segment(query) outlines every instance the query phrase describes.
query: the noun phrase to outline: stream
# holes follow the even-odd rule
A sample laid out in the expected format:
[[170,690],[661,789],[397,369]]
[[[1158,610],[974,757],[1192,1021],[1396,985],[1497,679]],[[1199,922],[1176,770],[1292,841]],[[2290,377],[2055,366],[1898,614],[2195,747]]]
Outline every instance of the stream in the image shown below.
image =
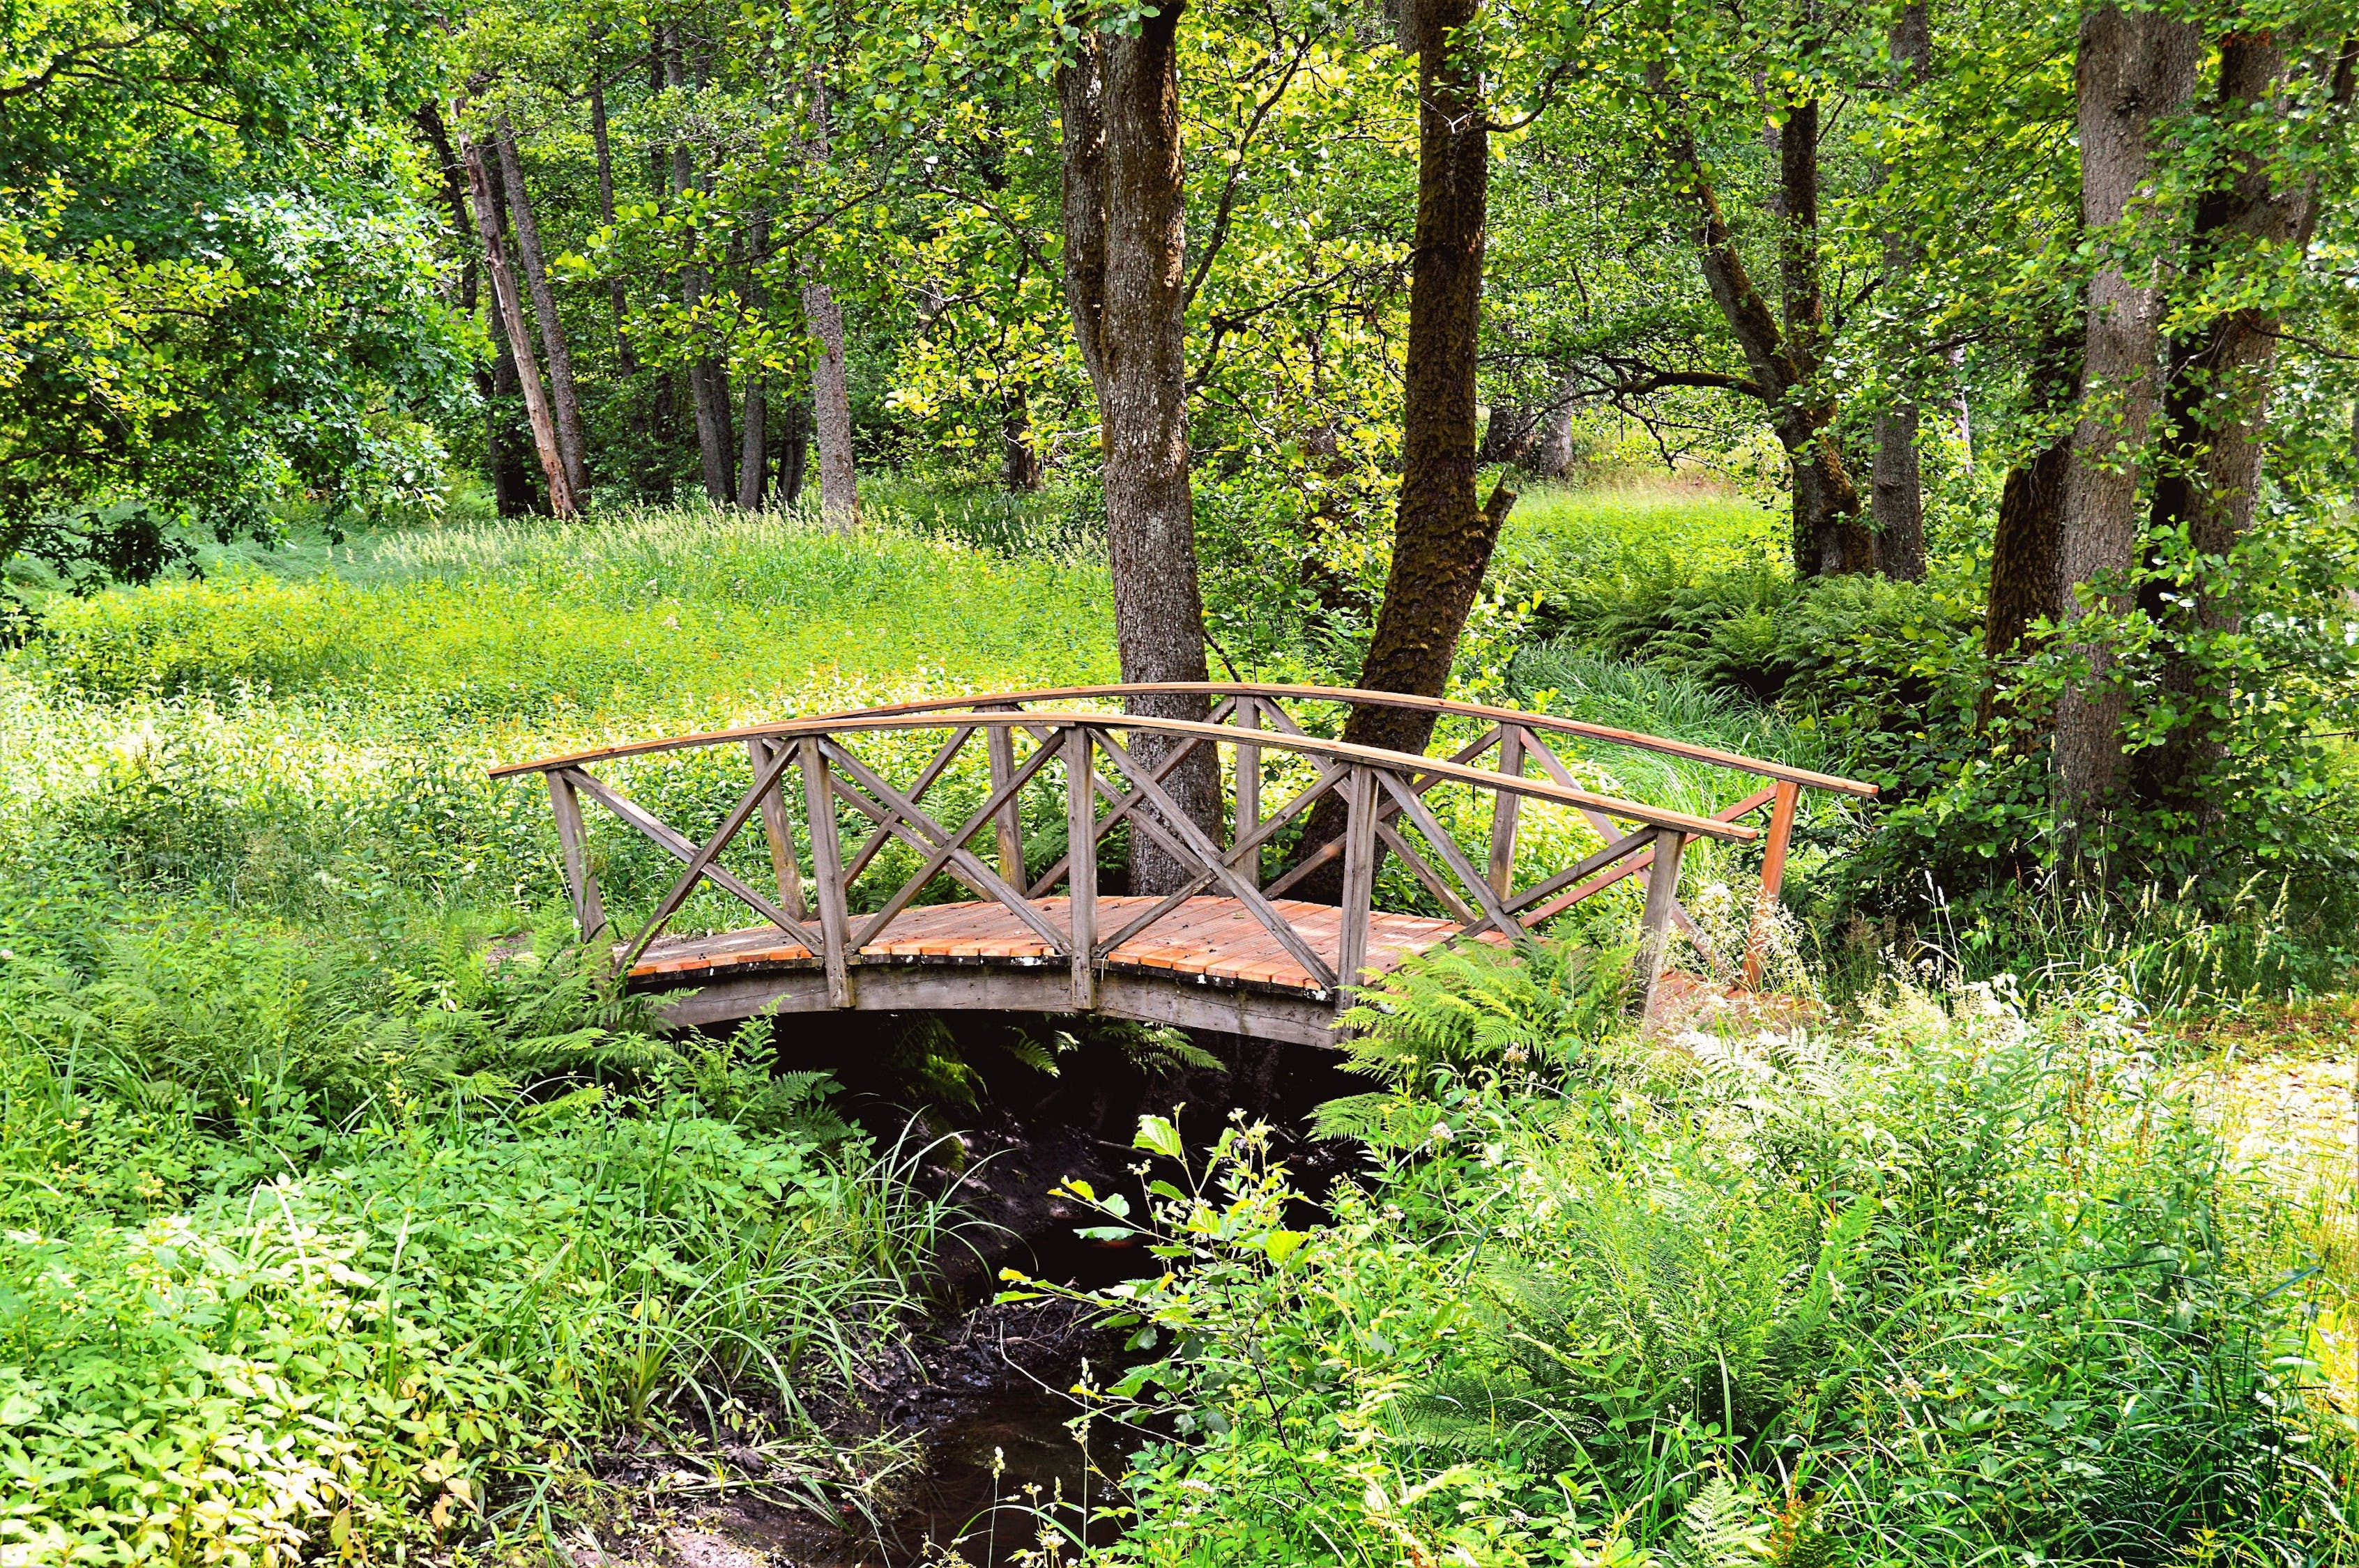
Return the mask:
[[[663,1477],[679,1474],[661,1460],[618,1454],[599,1468],[642,1500],[608,1540],[583,1538],[575,1568],[1012,1568],[1023,1553],[1038,1563],[1045,1519],[1067,1541],[1100,1498],[1103,1472],[1116,1473],[1139,1434],[1099,1427],[1088,1455],[1070,1428],[1082,1406],[1068,1390],[1083,1376],[1110,1382],[1122,1358],[1121,1336],[1092,1325],[1082,1309],[1060,1302],[993,1304],[1002,1266],[1087,1289],[1156,1271],[1162,1264],[1142,1248],[1082,1241],[1073,1232],[1093,1217],[1048,1194],[1072,1176],[1139,1198],[1130,1169],[1141,1157],[1127,1140],[1140,1108],[1191,1107],[1180,1119],[1190,1147],[1210,1142],[1229,1106],[1295,1128],[1313,1103],[1363,1087],[1335,1073],[1332,1057],[1256,1042],[1222,1041],[1230,1067],[1152,1086],[1103,1072],[1066,1071],[1046,1096],[993,1095],[986,1103],[1026,1106],[962,1130],[949,1151],[958,1168],[931,1172],[979,1224],[942,1257],[952,1306],[889,1366],[864,1373],[861,1405],[821,1424],[847,1449],[879,1434],[915,1439],[922,1462],[881,1488],[877,1517],[848,1516],[839,1524],[759,1485],[673,1490]],[[1336,1149],[1291,1140],[1288,1163],[1314,1193],[1342,1168]],[[1093,1545],[1113,1538],[1103,1520],[1091,1527]]]

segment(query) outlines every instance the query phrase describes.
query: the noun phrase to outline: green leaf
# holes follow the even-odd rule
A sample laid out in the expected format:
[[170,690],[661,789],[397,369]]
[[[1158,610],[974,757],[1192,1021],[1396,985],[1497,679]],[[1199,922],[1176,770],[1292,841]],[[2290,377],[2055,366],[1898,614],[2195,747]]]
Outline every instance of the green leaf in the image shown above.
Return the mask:
[[1134,1147],[1175,1159],[1182,1157],[1183,1146],[1178,1130],[1171,1120],[1158,1116],[1145,1115],[1139,1119],[1138,1130],[1134,1140]]

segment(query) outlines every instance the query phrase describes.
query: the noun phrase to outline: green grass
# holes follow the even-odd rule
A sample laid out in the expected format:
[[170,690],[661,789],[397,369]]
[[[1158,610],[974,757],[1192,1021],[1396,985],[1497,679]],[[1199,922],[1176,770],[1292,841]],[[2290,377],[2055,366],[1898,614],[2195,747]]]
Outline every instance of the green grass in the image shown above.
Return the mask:
[[206,580],[167,582],[50,606],[46,636],[14,662],[19,669],[96,695],[435,693],[448,705],[564,734],[569,724],[792,710],[857,690],[897,690],[911,681],[1030,684],[1112,671],[1105,574],[1079,558],[1002,554],[897,531],[841,539],[794,517],[690,513],[619,514],[579,527],[537,520],[380,535],[334,549],[334,569],[282,576],[250,559],[226,563]]
[[1567,951],[1518,966],[1483,952],[1442,956],[1389,977],[1349,1051],[1378,1089],[1325,1108],[1321,1130],[1362,1141],[1368,1163],[1313,1221],[1261,1129],[1231,1129],[1207,1159],[1187,1161],[1158,1119],[1142,1121],[1138,1147],[1169,1155],[1148,1193],[1110,1197],[1099,1220],[1157,1248],[1165,1273],[1090,1298],[1130,1327],[1143,1363],[1107,1378],[1092,1430],[1102,1436],[1094,1496],[1132,1530],[1097,1561],[1163,1568],[1241,1563],[1661,1566],[2349,1563],[2359,1468],[2348,1395],[2350,1255],[2321,1248],[2345,1213],[2332,1200],[2294,1200],[2234,1156],[2170,1075],[2167,1044],[2146,1034],[2103,984],[2028,1013],[2001,989],[1908,990],[1833,1029],[1632,1040],[1611,992],[1621,957]]
[[[205,577],[49,604],[49,635],[0,665],[0,1560],[10,1563],[412,1556],[466,1536],[538,1530],[551,1498],[578,1492],[582,1456],[614,1430],[717,1420],[781,1455],[809,1450],[802,1420],[923,1298],[942,1215],[908,1185],[908,1157],[847,1135],[810,1077],[774,1078],[761,1030],[730,1048],[661,1041],[586,982],[557,943],[559,883],[538,790],[485,778],[494,762],[579,744],[968,687],[1110,676],[1105,573],[1084,557],[963,543],[943,520],[840,540],[799,519],[690,513],[612,514],[590,524],[493,524],[216,555]],[[665,810],[692,812],[717,784],[692,766],[646,782]],[[484,938],[538,925],[545,957],[489,962]],[[847,1474],[829,1461],[809,1485],[840,1489]]]
[[1668,557],[1700,573],[1788,558],[1788,521],[1779,514],[1703,476],[1632,475],[1614,485],[1577,489],[1544,483],[1521,493],[1503,531],[1500,551],[1504,558],[1545,561],[1557,572],[1585,572],[1643,558]]
[[[758,1030],[730,1045],[660,1039],[573,967],[546,801],[533,782],[494,783],[489,766],[568,748],[925,695],[1114,677],[1109,585],[1077,500],[875,485],[869,532],[838,539],[801,517],[621,511],[582,524],[487,522],[214,555],[205,577],[50,604],[49,635],[0,662],[0,1563],[157,1561],[276,1552],[411,1556],[493,1532],[519,1547],[578,1487],[582,1454],[619,1430],[722,1419],[782,1455],[809,1450],[800,1415],[919,1302],[943,1213],[910,1196],[908,1154],[843,1133],[821,1083],[774,1074]],[[1512,520],[1494,586],[1620,613],[1639,663],[1570,640],[1538,644],[1504,604],[1484,612],[1469,687],[1582,718],[1841,772],[1845,757],[1806,708],[1763,704],[1715,672],[1749,670],[1752,644],[1648,588],[1651,561],[1704,562],[1729,582],[1777,579],[1780,520],[1721,494],[1641,485],[1603,493],[1534,492]],[[613,771],[623,788],[691,831],[714,822],[742,787],[743,755],[722,750],[647,759]],[[1702,811],[1750,792],[1745,779],[1609,748],[1568,747],[1568,762],[1594,787]],[[612,904],[626,914],[660,896],[677,865],[599,816],[592,838]],[[1482,1255],[1468,1228],[1399,1236],[1399,1307],[1449,1315],[1431,1271]],[[1685,897],[1717,941],[1742,925],[1748,854],[1699,846]],[[1723,1127],[1759,1108],[1622,1078],[1617,1104],[1654,1130]],[[1356,1415],[1321,1484],[1395,1496],[1416,1465]],[[1592,841],[1584,825],[1537,806],[1525,816],[1526,871]],[[1543,1119],[1509,1130],[1565,1190],[1609,1209]],[[1533,1258],[1573,1257],[1578,1237],[1484,1189]],[[1305,1518],[1275,1450],[1252,1506],[1291,1530]],[[1822,1211],[1785,1195],[1776,1257],[1806,1251]],[[1434,808],[1479,842],[1489,802],[1440,789]],[[1636,881],[1587,906],[1603,937],[1636,911]],[[1062,806],[1029,801],[1034,849],[1054,852]],[[701,894],[682,925],[738,924],[743,914]],[[942,781],[942,803],[979,799],[980,762]],[[1848,1099],[1845,1113],[1900,1125],[1902,1103]],[[518,932],[535,956],[489,963],[487,939]],[[1805,824],[1824,838],[1846,827],[1842,809],[1813,801]],[[875,759],[904,772],[924,740],[876,742]],[[862,898],[908,870],[898,849],[880,858]],[[2020,1219],[2061,1198],[2041,1165]],[[1393,867],[1382,896],[1408,908],[1417,890]],[[1604,1541],[1613,1520],[1584,1503],[1572,1512]]]

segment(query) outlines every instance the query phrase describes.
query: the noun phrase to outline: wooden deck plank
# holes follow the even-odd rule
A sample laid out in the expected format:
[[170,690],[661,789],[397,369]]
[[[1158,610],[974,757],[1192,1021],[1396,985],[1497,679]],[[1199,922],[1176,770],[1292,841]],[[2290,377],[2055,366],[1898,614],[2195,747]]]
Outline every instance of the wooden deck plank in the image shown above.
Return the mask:
[[[1193,896],[1107,956],[1108,968],[1149,976],[1168,976],[1174,984],[1211,979],[1314,994],[1320,988],[1270,931],[1236,900],[1207,894]],[[1055,954],[1014,912],[992,901],[915,906],[902,912],[878,940],[860,949],[864,958],[912,964],[1043,959]],[[655,988],[692,982],[708,972],[752,966],[814,961],[815,954],[772,927],[756,927],[698,936],[667,936],[650,945],[632,972],[632,980]],[[1441,942],[1456,926],[1450,919],[1378,912],[1371,916],[1367,962],[1371,970],[1386,970]],[[1332,906],[1288,899],[1271,903],[1313,951],[1332,966],[1340,946],[1340,912]],[[1117,929],[1158,902],[1139,894],[1100,899],[1100,929]],[[1034,904],[1051,925],[1062,929],[1068,918],[1067,899],[1048,897]]]

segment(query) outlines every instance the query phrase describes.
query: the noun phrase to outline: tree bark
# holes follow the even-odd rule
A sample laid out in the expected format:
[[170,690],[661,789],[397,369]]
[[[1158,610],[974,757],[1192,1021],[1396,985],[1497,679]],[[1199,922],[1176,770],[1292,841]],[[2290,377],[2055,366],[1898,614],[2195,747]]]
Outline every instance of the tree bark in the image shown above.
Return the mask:
[[1541,475],[1560,480],[1572,477],[1577,460],[1574,440],[1574,399],[1578,382],[1570,368],[1561,375],[1555,400],[1547,412],[1532,465]]
[[[725,373],[717,359],[701,354],[690,364],[688,375],[694,409],[701,478],[709,501],[725,505],[734,496],[729,399]],[[702,337],[702,324],[698,320],[708,283],[703,266],[692,262],[681,270],[681,297],[690,317],[690,330]],[[688,84],[676,24],[662,28],[661,56],[666,86],[670,91],[684,91]],[[693,153],[686,142],[675,142],[670,148],[670,192],[676,204],[696,186]]]
[[791,509],[798,504],[804,485],[809,459],[810,418],[803,400],[792,399],[784,406],[777,463],[777,484],[780,507]]
[[[589,100],[602,222],[611,228],[616,221],[608,117],[603,93],[603,75],[592,72]],[[617,373],[627,387],[635,387],[640,369],[627,326],[629,296],[623,277],[616,276],[608,278],[608,289],[614,320]],[[644,443],[648,434],[647,416],[634,395],[626,396],[627,426],[636,445]],[[644,452],[636,452],[635,460],[644,461]]]
[[[1857,491],[1832,438],[1835,406],[1813,383],[1818,367],[1808,337],[1798,342],[1786,331],[1751,276],[1699,155],[1690,126],[1674,119],[1658,138],[1669,178],[1698,210],[1695,240],[1701,270],[1753,377],[1752,390],[1767,406],[1772,427],[1788,458],[1792,492],[1791,548],[1798,576],[1867,570],[1872,562]],[[1816,331],[1819,289],[1812,264],[1806,277],[1794,274],[1816,257],[1817,160],[1814,105],[1809,105],[1811,134],[1805,136],[1791,118],[1779,137],[1779,178],[1775,207],[1781,229],[1780,266],[1788,276],[1787,316]],[[1669,94],[1668,72],[1658,67],[1649,70],[1649,82],[1659,94]]]
[[499,209],[481,146],[471,140],[464,131],[464,101],[454,106],[453,123],[458,125],[459,152],[466,168],[475,226],[482,243],[498,315],[515,359],[536,449],[547,478],[551,513],[561,519],[578,514],[559,443],[553,417],[542,389],[534,351],[503,243]]
[[[1475,19],[1481,0],[1417,0],[1412,9],[1419,65],[1419,189],[1404,382],[1403,466],[1393,551],[1386,588],[1358,683],[1362,687],[1439,697],[1445,692],[1458,643],[1515,495],[1501,482],[1484,505],[1477,503],[1477,351],[1487,211],[1488,135],[1482,112],[1480,82],[1456,36]],[[1435,717],[1409,708],[1367,706],[1352,709],[1343,735],[1345,741],[1421,754],[1430,740]],[[1344,803],[1332,794],[1314,806],[1299,849],[1305,857],[1330,847],[1347,825]],[[1340,855],[1298,884],[1297,897],[1334,903],[1343,893]]]
[[1001,405],[1002,481],[1006,490],[1018,494],[1038,492],[1044,484],[1044,464],[1035,441],[1027,390],[1021,382],[1003,382],[1000,393]]
[[[2126,611],[2135,601],[2137,473],[2158,391],[2157,361],[2162,299],[2160,265],[2104,259],[2089,285],[2081,409],[2064,485],[2058,600],[2068,627],[2091,615]],[[2198,27],[2153,12],[2133,14],[2110,5],[2086,14],[2082,23],[2076,68],[2083,225],[2107,241],[2120,241],[2128,208],[2153,169],[2154,121],[2182,107],[2191,95],[2201,40]],[[2104,637],[2079,642],[2091,674],[2067,687],[2059,701],[2055,747],[2060,842],[2068,862],[2077,860],[2088,816],[2110,805],[2121,782],[2124,693],[2111,677],[2111,654]]]
[[[1118,653],[1125,683],[1202,682],[1208,677],[1193,524],[1185,362],[1185,211],[1176,43],[1181,5],[1168,5],[1138,22],[1136,34],[1098,33],[1087,37],[1061,81],[1068,296],[1098,405]],[[1223,816],[1216,760],[1209,748],[1196,748],[1164,784],[1185,816],[1217,836]],[[1143,835],[1132,837],[1131,891],[1163,894],[1190,880],[1184,869]],[[1202,719],[1209,707],[1201,694],[1134,696],[1127,708],[1139,716]],[[1159,761],[1172,748],[1142,735],[1141,757]]]
[[819,451],[821,511],[828,528],[838,533],[853,533],[859,525],[857,480],[853,447],[842,311],[827,283],[810,282],[800,291],[804,310],[819,351],[812,362],[813,409]]
[[[805,283],[800,293],[805,314],[820,351],[812,367],[812,412],[819,449],[821,510],[827,527],[837,533],[853,533],[859,525],[857,479],[853,446],[843,314],[828,284],[814,277]],[[825,83],[813,80],[811,162],[826,161],[832,140]]]
[[[736,492],[737,505],[746,511],[761,510],[766,500],[768,459],[767,412],[766,392],[758,371],[747,374],[743,391]],[[758,314],[766,308],[768,301],[760,269],[766,259],[768,227],[767,213],[756,211],[748,221],[746,237],[747,303]]]
[[[1910,400],[1877,414],[1870,503],[1875,565],[1885,575],[1897,580],[1919,581],[1926,576],[1919,410]],[[1926,0],[1910,0],[1898,11],[1887,37],[1895,70],[1895,90],[1904,93],[1925,81],[1930,70],[1930,18]],[[1893,233],[1885,243],[1885,265],[1888,277],[1915,269],[1921,260],[1919,247],[1906,236]]]
[[[1995,535],[1983,647],[1991,670],[1979,708],[1978,728],[1986,728],[1996,714],[1995,691],[2006,664],[2027,651],[2028,628],[2041,620],[2056,625],[2062,618],[2058,564],[2060,556],[2064,484],[2071,449],[2070,433],[2032,452],[2006,476]],[[2038,425],[2059,417],[2071,408],[2077,397],[2082,350],[2081,320],[2049,332],[2032,355],[2027,413]]]
[[1544,411],[1518,404],[1495,404],[1489,406],[1476,459],[1478,466],[1520,463],[1529,456],[1538,441]]
[[[2141,600],[2170,633],[2159,681],[2166,697],[2185,718],[2162,744],[2140,754],[2136,781],[2141,796],[2154,804],[2189,806],[2216,816],[2222,803],[2200,790],[2203,773],[2223,756],[2230,685],[2201,645],[2241,628],[2245,605],[2231,557],[2251,523],[2262,471],[2265,425],[2281,326],[2276,311],[2250,307],[2222,313],[2172,344],[2150,524],[2157,535],[2182,534],[2190,577],[2169,601],[2159,578],[2142,585]],[[2314,185],[2286,187],[2275,178],[2270,153],[2250,144],[2249,132],[2223,158],[2196,199],[2190,258],[2197,273],[2264,265],[2310,245],[2319,208]],[[2235,128],[2264,115],[2274,139],[2286,135],[2285,111],[2270,103],[2287,86],[2288,59],[2275,37],[2265,31],[2228,35],[2221,40],[2219,74],[2212,117],[2218,125]],[[2348,45],[2334,61],[2330,103],[2339,114],[2352,103],[2354,60]]]
[[496,147],[519,254],[547,358],[550,397],[560,453],[569,487],[579,505],[589,497],[589,481],[583,429],[570,352],[555,301],[512,130],[504,114],[497,126]]
[[[485,471],[493,485],[497,514],[502,516],[529,515],[539,504],[525,461],[526,442],[517,430],[510,399],[517,395],[519,383],[514,359],[495,314],[489,335],[496,346],[494,366],[473,362],[471,372],[485,416]],[[420,104],[413,117],[434,152],[444,197],[458,234],[473,230],[465,170],[452,147],[446,126],[434,103]],[[461,244],[460,309],[472,320],[479,306],[479,259],[473,248]]]
[[759,376],[747,376],[744,385],[740,427],[740,448],[737,480],[737,505],[747,512],[762,509],[766,500],[768,460],[766,394]]
[[[1495,545],[1506,507],[1482,507],[1476,495],[1477,347],[1487,214],[1488,142],[1478,76],[1458,35],[1474,21],[1481,0],[1419,0],[1413,9],[1419,60],[1419,189],[1404,381],[1402,470],[1392,561],[1359,684],[1367,688],[1440,697],[1446,687],[1459,640]],[[1433,716],[1408,708],[1368,707],[1353,710],[1343,737],[1352,742],[1421,753],[1430,737]]]

